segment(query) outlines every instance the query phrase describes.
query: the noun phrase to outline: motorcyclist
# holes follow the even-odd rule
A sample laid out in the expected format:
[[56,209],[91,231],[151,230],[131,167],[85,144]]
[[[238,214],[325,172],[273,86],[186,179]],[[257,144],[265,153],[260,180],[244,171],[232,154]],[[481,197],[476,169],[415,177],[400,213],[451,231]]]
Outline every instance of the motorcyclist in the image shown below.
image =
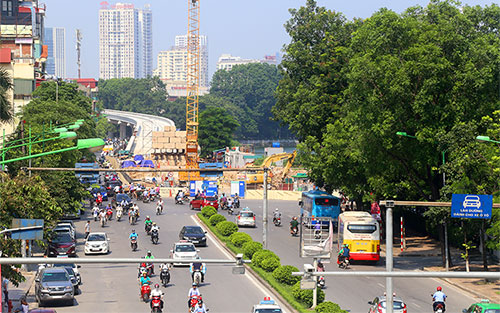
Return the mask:
[[151,228],[151,233],[156,230],[158,233],[159,231],[159,226],[156,226],[158,225],[154,222],[153,221]]
[[443,312],[445,312],[445,306],[446,296],[442,291],[442,287],[438,285],[437,290],[432,296],[433,300],[433,309],[434,311],[438,310],[436,308],[438,304],[441,304],[443,307]]
[[276,208],[273,214],[273,222],[277,222],[275,221],[281,218],[281,213],[280,213],[278,208]]
[[[194,275],[195,271],[200,271],[201,275],[201,282],[204,282],[204,279],[206,271],[206,265],[200,261],[196,261],[198,262],[191,263],[190,268],[190,272],[193,280],[194,282]],[[199,256],[195,258],[198,260],[201,258]]]
[[122,205],[118,205],[116,209],[117,215],[120,215],[118,214],[119,212],[121,216],[123,213],[123,207]]
[[[145,259],[154,259],[154,256],[153,256],[151,251],[149,249],[147,252],[147,256],[146,254]],[[147,266],[148,268],[151,267],[151,271],[153,275],[154,273],[154,268],[153,263],[147,263]]]
[[195,308],[193,309],[192,313],[207,313],[207,310],[202,300],[199,300]]
[[290,229],[292,233],[295,228],[298,230],[298,227],[299,223],[297,219],[297,217],[293,217],[291,222],[290,223]]
[[338,254],[338,259],[339,263],[343,262],[345,259],[349,259],[350,257],[350,250],[348,244],[344,244]]
[[146,232],[149,226],[149,228],[152,227],[152,223],[153,223],[149,216],[147,216],[144,223],[145,224],[145,228]]
[[150,285],[151,283],[151,279],[148,277],[146,272],[142,272],[140,280],[140,283],[141,287],[146,284]]
[[193,283],[191,288],[188,293],[188,309],[192,308],[191,307],[191,298],[194,296],[199,296],[201,295],[199,289],[198,291],[197,284],[195,283]]
[[[163,309],[163,292],[161,291],[159,287],[160,287],[158,283],[157,282],[154,286],[154,290],[153,288],[150,295],[151,300],[154,297],[160,297],[160,308]],[[152,309],[152,302],[150,302],[150,306]]]
[[96,203],[95,205],[94,203],[94,206],[92,210],[92,213],[96,220],[97,216],[98,218],[99,212],[99,208]]
[[157,203],[157,206],[160,207],[160,211],[162,212],[163,210],[163,206],[164,202],[163,202],[162,198],[160,198]]
[[105,210],[101,210],[99,214],[99,218],[102,219],[104,219],[105,222],[107,219],[107,215]]
[[324,264],[319,260],[318,259],[317,268],[317,272],[323,272],[325,271]]
[[137,240],[138,237],[138,234],[134,231],[136,230],[132,230],[131,234],[129,235],[129,239],[132,239],[134,236]]

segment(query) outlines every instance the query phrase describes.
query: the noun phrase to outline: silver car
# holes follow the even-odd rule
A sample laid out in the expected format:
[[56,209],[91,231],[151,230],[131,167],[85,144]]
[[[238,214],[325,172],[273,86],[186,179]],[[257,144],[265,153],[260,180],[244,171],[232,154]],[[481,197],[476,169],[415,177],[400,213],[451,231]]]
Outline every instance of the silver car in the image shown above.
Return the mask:
[[[377,297],[372,301],[367,302],[371,306],[368,312],[369,313],[385,313],[386,311],[386,296],[379,296],[381,297]],[[393,297],[393,312],[396,313],[407,313],[407,307],[406,305],[400,297]]]
[[35,296],[39,306],[43,306],[48,301],[58,301],[64,302],[70,305],[73,305],[74,295],[74,286],[67,271],[63,268],[45,268],[40,271],[35,279]]
[[239,226],[256,227],[256,219],[255,215],[252,211],[245,209],[240,211],[240,212],[236,218],[236,224]]

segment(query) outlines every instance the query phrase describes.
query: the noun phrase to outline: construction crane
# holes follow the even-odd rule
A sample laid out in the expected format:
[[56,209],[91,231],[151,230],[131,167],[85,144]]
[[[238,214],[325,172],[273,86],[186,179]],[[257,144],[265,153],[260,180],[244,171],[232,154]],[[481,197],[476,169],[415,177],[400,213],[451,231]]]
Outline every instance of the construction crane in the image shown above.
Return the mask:
[[189,169],[198,168],[198,126],[199,128],[198,113],[199,99],[198,99],[200,80],[200,9],[199,0],[188,0],[188,22],[187,45],[187,73],[186,128],[187,132],[186,157],[186,167]]

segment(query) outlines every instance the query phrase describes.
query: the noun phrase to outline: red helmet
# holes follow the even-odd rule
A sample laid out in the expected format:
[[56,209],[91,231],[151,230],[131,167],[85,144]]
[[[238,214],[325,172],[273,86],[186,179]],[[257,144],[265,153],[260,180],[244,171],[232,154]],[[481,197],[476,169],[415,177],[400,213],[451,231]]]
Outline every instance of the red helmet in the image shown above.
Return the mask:
[[437,288],[437,291],[441,291],[442,289],[441,285],[440,287],[439,285]]

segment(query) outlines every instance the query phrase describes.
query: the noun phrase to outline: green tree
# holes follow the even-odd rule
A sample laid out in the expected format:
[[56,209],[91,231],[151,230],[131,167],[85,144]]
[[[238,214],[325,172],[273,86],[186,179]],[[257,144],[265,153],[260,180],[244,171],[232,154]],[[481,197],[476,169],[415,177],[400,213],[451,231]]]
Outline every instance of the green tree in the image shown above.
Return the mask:
[[4,68],[0,68],[0,122],[6,122],[12,120],[12,104],[8,98],[7,94],[8,90],[13,88],[12,80],[8,72]]
[[224,108],[234,116],[240,125],[236,132],[236,138],[241,139],[264,139],[291,136],[285,129],[280,127],[278,123],[271,120],[271,109],[276,104],[275,91],[281,76],[276,66],[267,64],[256,63],[234,66],[230,71],[222,70],[217,71],[213,76],[211,84],[210,95],[201,98],[208,98],[199,101],[208,101],[210,105],[216,106]]
[[223,108],[209,107],[201,112],[199,118],[199,143],[201,147],[201,157],[211,156],[213,150],[224,148],[231,145],[231,144],[235,131],[239,125],[237,121]]

